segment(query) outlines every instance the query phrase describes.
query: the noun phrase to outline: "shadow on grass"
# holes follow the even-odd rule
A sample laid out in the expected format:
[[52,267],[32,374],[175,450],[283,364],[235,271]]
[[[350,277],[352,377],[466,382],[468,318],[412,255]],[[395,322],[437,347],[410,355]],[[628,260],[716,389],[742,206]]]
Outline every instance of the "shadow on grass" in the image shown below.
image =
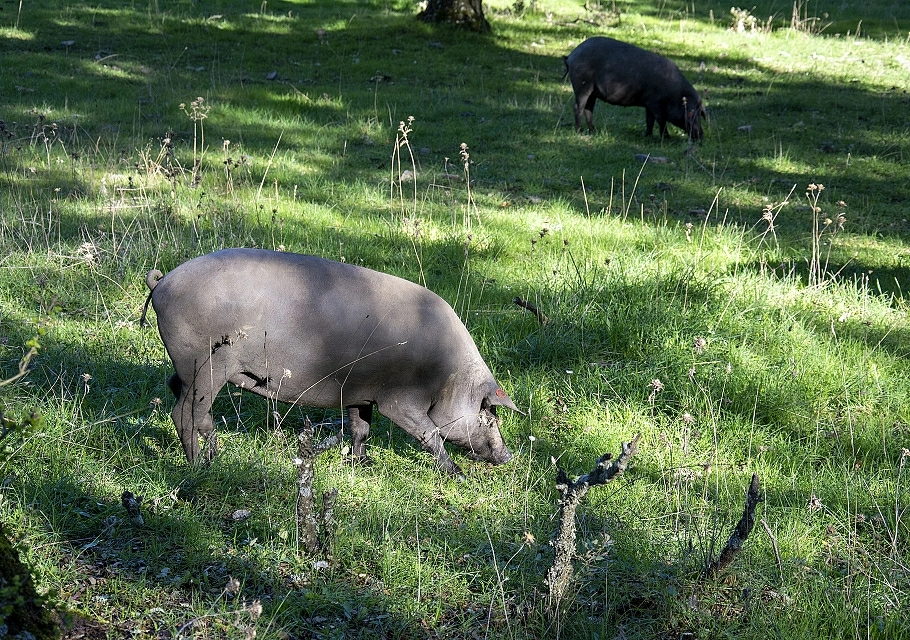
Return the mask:
[[[32,91],[6,107],[19,124],[9,148],[28,142],[48,125],[23,107],[61,93],[71,95],[69,108],[82,113],[70,123],[61,120],[55,136],[68,147],[82,147],[86,156],[118,153],[117,130],[131,128],[133,137],[159,139],[172,129],[185,167],[190,165],[194,123],[176,106],[206,92],[215,106],[204,122],[209,140],[230,139],[257,157],[256,172],[265,171],[264,160],[280,139],[280,150],[302,156],[328,184],[386,180],[395,122],[416,115],[415,143],[428,151],[417,159],[431,171],[442,171],[465,139],[475,151],[477,185],[507,194],[541,186],[554,195],[578,194],[580,174],[589,188],[602,193],[624,173],[630,181],[640,168],[635,153],[668,156],[676,167],[647,167],[641,185],[670,184],[674,209],[685,211],[709,204],[715,190],[689,178],[689,171],[715,184],[765,189],[772,198],[784,196],[793,184],[823,183],[856,208],[856,201],[901,203],[910,196],[896,164],[910,153],[902,119],[909,99],[896,88],[866,89],[854,84],[817,81],[797,82],[734,51],[722,58],[681,52],[673,56],[709,100],[713,123],[696,156],[704,171],[692,163],[684,174],[681,137],[667,143],[642,138],[643,110],[600,106],[596,115],[607,137],[588,140],[571,134],[571,90],[560,79],[563,64],[558,58],[519,51],[500,40],[424,25],[407,13],[380,12],[361,19],[351,4],[305,7],[286,2],[280,14],[207,13],[202,7],[194,17],[163,13],[150,22],[144,12],[73,7],[68,33],[75,44],[62,48],[39,39],[15,43],[32,56],[31,75],[21,79]],[[34,178],[13,152],[7,179],[37,191],[61,186],[78,195],[85,192],[77,176],[91,167],[74,159],[72,169],[36,167]],[[864,228],[885,234],[900,234],[906,225],[869,206],[860,211]],[[527,27],[528,36],[565,34],[565,27],[535,24]],[[103,96],[134,95],[134,99],[79,104],[79,95]],[[131,60],[130,47],[142,44],[155,60]],[[208,161],[216,173],[222,160],[209,142]],[[53,11],[35,14],[35,33],[46,33],[42,21]],[[314,200],[331,199],[310,182]],[[243,62],[225,69],[221,58]],[[750,134],[736,133],[744,125],[752,125]],[[733,212],[746,218],[761,213]],[[522,34],[521,24],[509,28]]]
[[[25,490],[37,497],[35,506],[47,515],[49,534],[60,548],[60,559],[79,575],[73,592],[59,594],[62,607],[83,611],[84,603],[93,602],[92,609],[98,611],[100,601],[120,602],[124,593],[128,599],[138,590],[147,589],[157,594],[145,601],[160,605],[139,616],[111,615],[105,621],[109,633],[173,633],[185,625],[209,630],[216,635],[245,627],[281,629],[298,637],[341,636],[355,638],[386,637],[409,638],[423,637],[420,622],[405,619],[389,609],[381,592],[368,586],[335,579],[330,570],[316,571],[305,558],[287,561],[283,570],[266,560],[236,549],[232,546],[214,548],[209,539],[227,540],[250,535],[249,524],[215,520],[190,514],[193,507],[185,503],[167,505],[163,513],[143,504],[143,525],[131,520],[119,502],[95,495],[92,488],[66,476],[48,479]],[[192,614],[181,616],[179,603],[197,599],[212,602],[207,612],[194,626]],[[246,612],[254,600],[262,603],[265,618],[258,622]],[[238,594],[224,593],[231,577],[241,582]],[[299,575],[289,575],[287,570],[292,562],[307,567]],[[175,476],[186,476],[186,469],[174,469]],[[219,535],[205,530],[211,526],[222,529]],[[131,609],[129,601],[122,601],[122,608]]]
[[[29,203],[61,186],[73,199],[94,198],[91,155],[119,157],[120,135],[160,139],[173,127],[185,162],[192,146],[192,122],[176,107],[209,88],[224,109],[210,114],[208,135],[238,140],[259,158],[254,187],[279,136],[289,153],[307,156],[316,173],[304,198],[346,206],[349,202],[332,185],[358,180],[380,185],[387,177],[394,122],[415,112],[426,125],[414,139],[429,151],[419,156],[425,167],[442,167],[468,139],[477,161],[472,170],[480,188],[505,201],[528,195],[568,199],[578,213],[586,210],[578,176],[584,175],[591,209],[609,208],[609,190],[625,171],[632,219],[647,205],[649,193],[665,194],[669,220],[700,222],[719,186],[762,188],[774,200],[809,182],[823,182],[839,197],[866,200],[864,227],[900,239],[905,224],[873,203],[907,199],[899,163],[909,153],[901,119],[906,99],[899,91],[866,89],[832,82],[770,83],[779,73],[746,58],[677,57],[690,77],[703,60],[714,120],[696,157],[705,169],[685,160],[679,133],[670,142],[644,140],[642,110],[598,106],[599,134],[579,137],[570,128],[571,92],[560,80],[561,60],[508,49],[508,43],[420,25],[409,15],[356,16],[360,5],[344,3],[327,10],[286,3],[271,7],[272,15],[199,13],[192,21],[161,14],[142,28],[143,14],[74,7],[64,35],[51,18],[35,26],[36,40],[9,44],[29,56],[30,70],[16,69],[16,101],[3,105],[20,124],[6,144],[2,180]],[[656,416],[671,421],[687,406],[683,380],[692,361],[690,338],[717,330],[708,323],[729,301],[715,286],[675,277],[623,285],[614,277],[599,289],[594,274],[571,291],[541,283],[540,290],[554,324],[539,328],[520,310],[497,312],[506,337],[485,354],[499,369],[523,367],[530,377],[592,365],[603,397],[647,408],[649,381],[672,373]],[[243,576],[252,596],[270,597],[273,615],[307,620],[313,631],[335,624],[345,634],[363,620],[370,630],[385,624],[405,636],[425,631],[389,609],[380,587],[355,588],[346,576],[304,591],[285,584],[285,572],[263,560],[247,560],[206,545],[210,531],[225,527],[234,539],[272,535],[266,523],[224,524],[222,514],[209,513],[202,524],[185,514],[156,515],[148,526],[175,534],[184,542],[159,541],[121,521],[106,541],[82,551],[108,566],[127,555],[131,578],[188,593],[218,594],[228,575]],[[126,255],[126,279],[114,284],[86,270],[60,285],[66,312],[78,314],[132,285],[144,292],[140,276],[154,266],[166,271],[190,257],[234,243],[274,247],[276,242],[330,255],[342,244],[348,256],[369,256],[372,267],[414,278],[412,242],[402,233],[370,234],[335,227],[314,247],[308,220],[287,220],[281,229],[268,212],[255,221],[248,210],[213,210],[201,194],[198,213],[155,211],[174,246],[158,249],[154,265],[143,250]],[[82,403],[95,456],[174,456],[179,447],[166,414],[144,422],[109,417],[167,395],[165,364],[133,365],[105,357],[105,338],[55,337],[43,360],[46,377],[38,386],[49,395],[64,387],[67,404],[79,399],[83,383],[93,387]],[[721,364],[710,370],[722,416],[806,443],[810,435],[790,426],[816,393],[804,379],[788,380],[783,359],[749,362],[748,383],[726,391]],[[40,485],[48,514],[66,503],[61,529],[77,549],[97,539],[107,515],[123,514],[119,505],[78,480],[78,464]],[[449,276],[465,267],[464,248],[454,237],[422,244],[427,284],[451,300],[458,293]],[[93,94],[99,101],[71,99],[74,125],[60,121],[54,144],[82,148],[79,158],[43,164],[45,125],[28,105],[42,107],[68,94]],[[257,472],[253,463],[220,470],[226,475],[195,476],[194,491],[237,495]],[[73,214],[64,209],[59,222],[73,248],[111,224],[105,213]],[[906,356],[902,332],[868,331],[852,320],[844,328],[851,338],[898,358]],[[487,281],[482,298],[487,307],[509,308],[514,283]],[[584,464],[602,453],[577,429],[566,438]],[[633,156],[641,151],[672,158],[668,166],[646,165],[635,198],[630,187],[641,166]],[[780,239],[797,245],[805,236],[796,217],[781,221]],[[762,213],[734,209],[727,219],[750,227]],[[818,456],[845,451],[844,432],[816,450]],[[403,436],[389,434],[392,453],[417,451]],[[186,479],[188,470],[175,464],[165,471],[170,487]],[[847,171],[847,159],[865,155],[886,160]],[[742,332],[731,320],[716,337],[741,342]],[[906,281],[908,270],[896,267],[879,281]],[[874,452],[879,443],[865,431],[858,451]],[[180,579],[159,574],[182,556]],[[159,238],[149,231],[135,245],[157,247]],[[496,260],[496,245],[477,250],[479,259]],[[831,331],[822,317],[812,327],[820,338]],[[137,159],[128,150],[121,166],[129,173]],[[818,148],[810,164],[793,157]],[[479,530],[466,544],[487,545]],[[374,213],[358,209],[348,215],[365,220]],[[117,311],[125,319],[139,316],[135,308]],[[867,455],[866,465],[883,460],[882,452]],[[859,274],[874,266],[860,262],[852,264]],[[888,447],[899,443],[897,434],[886,434]],[[754,124],[751,134],[735,132],[744,124]],[[118,54],[134,46],[147,54]],[[94,381],[80,383],[81,372],[90,373]],[[284,11],[301,12],[298,18],[284,19]],[[224,67],[221,56],[242,63]],[[769,324],[787,320],[769,313]],[[266,414],[261,402],[250,413]]]

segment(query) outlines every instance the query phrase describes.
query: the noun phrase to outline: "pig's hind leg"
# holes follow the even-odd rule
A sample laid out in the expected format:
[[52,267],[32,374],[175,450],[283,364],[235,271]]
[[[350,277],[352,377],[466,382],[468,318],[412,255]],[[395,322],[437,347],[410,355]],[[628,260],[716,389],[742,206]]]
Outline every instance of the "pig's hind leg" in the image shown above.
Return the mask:
[[655,116],[651,109],[646,107],[646,130],[645,135],[648,137],[652,137],[655,120]]
[[365,404],[363,405],[352,405],[347,407],[348,426],[351,433],[352,441],[351,455],[357,462],[365,464],[372,464],[366,453],[365,443],[369,435],[372,413],[372,404]]
[[[177,397],[177,401],[171,413],[177,432],[188,461],[194,463],[198,462],[201,448],[199,438],[204,437],[208,444],[206,451],[206,462],[210,462],[217,452],[217,443],[214,433],[214,423],[210,412],[214,398],[223,385],[223,381],[216,389],[214,383],[200,385],[198,375],[190,385],[176,373],[168,381],[168,386]],[[208,376],[200,376],[204,379]]]
[[645,105],[646,113],[646,136],[651,137],[653,133],[654,124],[657,123],[660,136],[662,139],[670,137],[667,131],[667,122],[663,107],[660,103],[656,104]]
[[589,132],[594,132],[593,119],[593,111],[597,98],[594,83],[585,83],[575,88],[576,99],[575,110],[575,125],[576,131],[581,132],[584,130],[582,123],[583,118]]

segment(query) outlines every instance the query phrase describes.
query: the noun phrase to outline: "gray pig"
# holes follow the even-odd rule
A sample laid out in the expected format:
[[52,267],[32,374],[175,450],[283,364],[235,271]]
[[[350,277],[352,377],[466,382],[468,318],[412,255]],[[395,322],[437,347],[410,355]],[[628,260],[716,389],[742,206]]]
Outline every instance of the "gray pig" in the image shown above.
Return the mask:
[[705,118],[706,113],[699,95],[673,62],[664,57],[627,43],[604,37],[592,37],[577,46],[564,60],[575,94],[575,128],[582,131],[582,115],[589,130],[593,131],[592,114],[597,99],[619,106],[640,106],[646,108],[646,135],[652,135],[655,119],[662,137],[668,137],[665,123],[669,122],[682,129],[695,141],[704,137],[700,119]]
[[433,454],[439,468],[453,475],[462,475],[442,445],[446,440],[466,449],[470,457],[502,465],[512,457],[502,438],[496,405],[518,410],[493,377],[461,320],[444,300],[426,288],[400,278],[356,266],[305,255],[253,249],[227,249],[190,260],[163,276],[155,269],[146,278],[161,337],[176,371],[167,382],[178,400],[171,414],[188,460],[193,463],[200,454],[200,435],[207,438],[215,430],[210,410],[216,393],[228,382],[268,398],[305,406],[346,408],[352,437],[352,456],[363,461],[373,405]]

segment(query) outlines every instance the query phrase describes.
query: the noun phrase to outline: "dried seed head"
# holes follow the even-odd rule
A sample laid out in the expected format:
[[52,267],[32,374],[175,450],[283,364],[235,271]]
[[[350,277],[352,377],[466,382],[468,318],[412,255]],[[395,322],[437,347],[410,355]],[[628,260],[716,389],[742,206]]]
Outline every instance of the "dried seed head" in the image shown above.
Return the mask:
[[652,406],[655,401],[657,396],[664,388],[664,384],[660,380],[655,378],[650,381],[649,386],[651,388],[651,392],[648,399]]
[[253,601],[253,602],[246,606],[246,610],[253,620],[257,619],[262,615],[263,609],[260,601],[258,599]]
[[228,581],[224,588],[224,593],[230,596],[236,596],[240,591],[241,584],[239,580],[233,577],[229,577]]
[[821,510],[823,507],[821,500],[813,493],[807,505],[807,507],[810,513],[814,513]]

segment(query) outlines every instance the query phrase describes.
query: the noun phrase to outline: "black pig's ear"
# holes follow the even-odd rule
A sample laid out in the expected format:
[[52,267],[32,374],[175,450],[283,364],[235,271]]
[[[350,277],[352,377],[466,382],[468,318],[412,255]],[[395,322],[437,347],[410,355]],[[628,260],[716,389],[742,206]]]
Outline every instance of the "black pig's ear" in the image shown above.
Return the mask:
[[505,391],[501,388],[497,386],[492,392],[488,393],[482,402],[482,408],[486,408],[492,406],[504,406],[523,415],[526,415],[518,409]]

